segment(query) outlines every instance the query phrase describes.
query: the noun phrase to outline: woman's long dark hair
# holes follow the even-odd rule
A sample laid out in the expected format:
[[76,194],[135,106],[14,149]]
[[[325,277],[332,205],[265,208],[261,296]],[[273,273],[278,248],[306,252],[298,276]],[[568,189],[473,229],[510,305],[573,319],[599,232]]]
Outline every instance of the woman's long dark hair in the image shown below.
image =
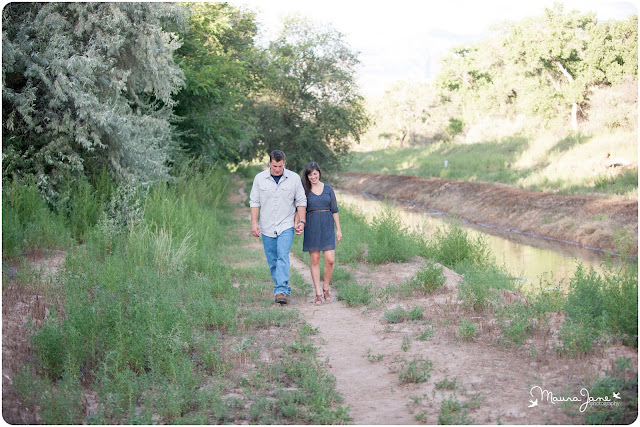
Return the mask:
[[319,180],[322,176],[321,170],[319,166],[316,162],[309,162],[305,167],[301,175],[301,178],[306,195],[308,197],[311,190],[311,184],[308,178],[309,174],[314,171],[317,170],[319,174]]

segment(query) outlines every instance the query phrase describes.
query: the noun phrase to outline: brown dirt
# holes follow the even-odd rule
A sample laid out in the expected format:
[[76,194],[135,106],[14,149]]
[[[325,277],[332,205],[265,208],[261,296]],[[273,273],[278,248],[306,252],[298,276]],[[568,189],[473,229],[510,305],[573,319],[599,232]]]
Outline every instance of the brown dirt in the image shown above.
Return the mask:
[[[53,251],[35,251],[26,255],[27,263],[22,265],[14,265],[10,267],[12,273],[6,283],[3,277],[2,302],[2,414],[4,421],[10,424],[36,424],[40,422],[39,418],[19,397],[14,386],[14,380],[19,368],[31,358],[32,350],[26,338],[29,332],[29,322],[36,327],[41,326],[47,314],[52,298],[46,295],[46,288],[41,285],[50,280],[64,263],[65,251]],[[17,275],[21,275],[23,283],[19,284]]]
[[587,247],[612,251],[616,249],[615,234],[620,229],[626,229],[633,238],[633,253],[638,253],[638,200],[619,200],[580,196],[572,196],[529,191],[502,184],[487,184],[397,175],[380,175],[361,173],[342,173],[338,181],[338,188],[361,191],[379,196],[410,201],[417,204],[440,210],[478,224],[486,224],[525,233],[576,243]]

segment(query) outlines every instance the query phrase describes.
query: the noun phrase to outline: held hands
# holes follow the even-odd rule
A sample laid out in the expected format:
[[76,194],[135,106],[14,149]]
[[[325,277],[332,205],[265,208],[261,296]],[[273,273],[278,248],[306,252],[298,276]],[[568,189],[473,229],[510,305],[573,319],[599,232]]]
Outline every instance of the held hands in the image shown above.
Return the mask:
[[295,233],[296,235],[300,235],[303,233],[305,224],[302,222],[298,222],[298,223],[295,227]]

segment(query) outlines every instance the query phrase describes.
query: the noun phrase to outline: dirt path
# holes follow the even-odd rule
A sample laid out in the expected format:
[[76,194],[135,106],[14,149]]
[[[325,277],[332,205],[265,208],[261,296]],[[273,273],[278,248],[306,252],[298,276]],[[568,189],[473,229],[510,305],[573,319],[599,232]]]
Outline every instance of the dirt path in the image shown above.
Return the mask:
[[[589,384],[607,369],[611,369],[617,357],[631,357],[633,366],[637,368],[637,353],[632,349],[621,346],[614,346],[586,357],[575,359],[558,356],[543,334],[530,338],[525,349],[505,348],[496,344],[498,331],[492,318],[465,312],[457,303],[457,285],[461,276],[445,268],[446,283],[442,292],[423,298],[387,302],[376,308],[349,308],[335,297],[330,304],[312,305],[313,295],[297,296],[292,307],[298,309],[309,323],[319,331],[318,343],[320,357],[327,360],[330,371],[336,377],[338,390],[344,397],[344,405],[349,405],[353,425],[438,424],[444,402],[456,402],[466,409],[465,416],[475,424],[584,424],[584,419],[577,409],[546,403],[530,410],[530,387],[537,385],[558,395],[569,393],[578,396],[580,388]],[[375,276],[378,286],[399,282],[416,271],[421,262],[415,261],[403,264],[389,264],[376,268],[360,267],[355,276],[367,280]],[[425,359],[431,361],[432,368],[427,382],[402,384],[397,374],[410,360]],[[390,324],[384,321],[384,312],[400,305],[408,311],[415,306],[424,307],[424,322],[409,322]],[[461,317],[472,319],[480,327],[477,336],[470,342],[461,340],[456,329]],[[292,255],[292,266],[311,284],[308,266]],[[420,334],[430,329],[434,334],[426,340],[417,339]],[[531,348],[540,349],[534,357],[531,353]],[[505,298],[518,297],[507,292]]]

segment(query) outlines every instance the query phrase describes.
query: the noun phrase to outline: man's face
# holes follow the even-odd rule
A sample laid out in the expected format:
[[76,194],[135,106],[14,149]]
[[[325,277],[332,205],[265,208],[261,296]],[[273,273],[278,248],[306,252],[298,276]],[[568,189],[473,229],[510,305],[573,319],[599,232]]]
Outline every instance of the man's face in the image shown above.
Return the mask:
[[271,160],[269,163],[270,167],[270,171],[271,175],[278,176],[282,175],[284,170],[285,164],[285,160],[279,161]]

